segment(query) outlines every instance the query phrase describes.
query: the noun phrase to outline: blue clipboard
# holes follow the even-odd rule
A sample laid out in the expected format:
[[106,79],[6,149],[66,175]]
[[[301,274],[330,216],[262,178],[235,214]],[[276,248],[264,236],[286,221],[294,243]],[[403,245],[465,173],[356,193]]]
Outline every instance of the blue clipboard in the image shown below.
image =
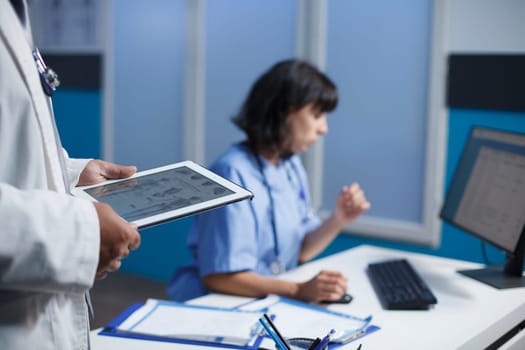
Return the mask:
[[178,343],[194,345],[202,345],[214,347],[237,349],[257,350],[264,338],[264,334],[260,333],[259,334],[254,342],[252,346],[241,346],[210,341],[202,341],[170,337],[166,337],[122,331],[118,329],[118,326],[124,322],[127,318],[144,305],[144,303],[135,303],[130,306],[104,327],[98,334],[101,335],[135,339],[144,340],[148,340],[165,342]]

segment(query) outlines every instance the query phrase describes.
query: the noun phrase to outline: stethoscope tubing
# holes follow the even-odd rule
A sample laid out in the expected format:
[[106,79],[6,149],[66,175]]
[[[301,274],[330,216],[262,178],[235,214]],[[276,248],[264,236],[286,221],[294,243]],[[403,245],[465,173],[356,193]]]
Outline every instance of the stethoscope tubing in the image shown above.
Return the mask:
[[[279,261],[280,251],[279,243],[277,233],[276,219],[275,208],[275,203],[271,188],[265,173],[262,160],[260,155],[254,153],[255,160],[258,166],[258,169],[261,175],[263,184],[266,189],[268,195],[270,208],[270,220],[272,231],[273,242],[275,259],[276,259],[275,264],[280,265],[279,271],[272,269],[272,273],[277,274],[285,271],[285,266]],[[297,178],[299,185],[301,187],[300,177],[297,169],[293,162],[290,162],[292,168]],[[300,187],[300,195],[301,199],[305,200],[304,190]],[[290,182],[292,181],[290,176],[288,173],[288,179]]]

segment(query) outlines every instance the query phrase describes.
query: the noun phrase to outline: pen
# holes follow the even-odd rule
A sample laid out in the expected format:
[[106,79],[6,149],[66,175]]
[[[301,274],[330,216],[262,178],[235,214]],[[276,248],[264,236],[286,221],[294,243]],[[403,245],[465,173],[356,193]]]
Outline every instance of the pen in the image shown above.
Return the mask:
[[335,334],[335,330],[333,328],[319,343],[315,348],[314,350],[321,350],[325,348],[328,344],[330,342],[331,338],[332,335]]
[[361,350],[362,344],[359,344],[359,345],[356,350]]
[[274,324],[269,316],[265,313],[264,312],[264,317],[268,323],[269,325],[281,341],[285,346],[285,347],[287,350],[291,350],[291,348],[290,346]]
[[309,350],[315,350],[317,345],[320,343],[321,340],[318,336],[312,343],[308,349]]
[[282,343],[275,333],[272,331],[270,327],[262,317],[259,320],[262,325],[266,331],[268,335],[272,338],[277,346],[280,350],[287,350],[286,346]]
[[291,349],[287,342],[286,341],[279,332],[266,314],[264,314],[264,317],[259,318],[259,321],[276,344],[281,350],[289,350]]

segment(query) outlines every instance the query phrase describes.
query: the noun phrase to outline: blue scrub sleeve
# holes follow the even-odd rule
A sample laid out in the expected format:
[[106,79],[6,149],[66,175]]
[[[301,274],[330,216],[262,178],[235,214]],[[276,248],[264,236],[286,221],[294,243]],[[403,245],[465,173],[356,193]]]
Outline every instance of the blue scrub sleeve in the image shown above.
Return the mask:
[[[198,215],[195,219],[195,229],[198,235],[198,240],[196,252],[196,258],[199,269],[200,277],[215,273],[235,272],[255,269],[257,264],[257,246],[255,222],[252,204],[250,199],[232,204]],[[242,176],[232,168],[224,169],[212,169],[222,176],[243,186]]]

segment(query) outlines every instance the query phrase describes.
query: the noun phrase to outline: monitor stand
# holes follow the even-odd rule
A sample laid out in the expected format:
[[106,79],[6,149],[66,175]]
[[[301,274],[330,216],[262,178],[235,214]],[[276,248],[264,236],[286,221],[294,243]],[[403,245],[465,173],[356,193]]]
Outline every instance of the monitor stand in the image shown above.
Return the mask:
[[507,253],[505,265],[504,267],[497,267],[493,266],[481,269],[467,270],[460,270],[457,272],[469,277],[490,285],[498,289],[503,289],[525,287],[525,276],[523,276],[525,241],[525,234],[522,234],[522,236],[515,253],[511,254]]
[[525,287],[525,276],[518,276],[510,275],[505,273],[503,267],[487,267],[487,268],[471,270],[458,270],[457,272],[464,275],[477,280],[484,283],[492,286],[498,289],[503,289]]

